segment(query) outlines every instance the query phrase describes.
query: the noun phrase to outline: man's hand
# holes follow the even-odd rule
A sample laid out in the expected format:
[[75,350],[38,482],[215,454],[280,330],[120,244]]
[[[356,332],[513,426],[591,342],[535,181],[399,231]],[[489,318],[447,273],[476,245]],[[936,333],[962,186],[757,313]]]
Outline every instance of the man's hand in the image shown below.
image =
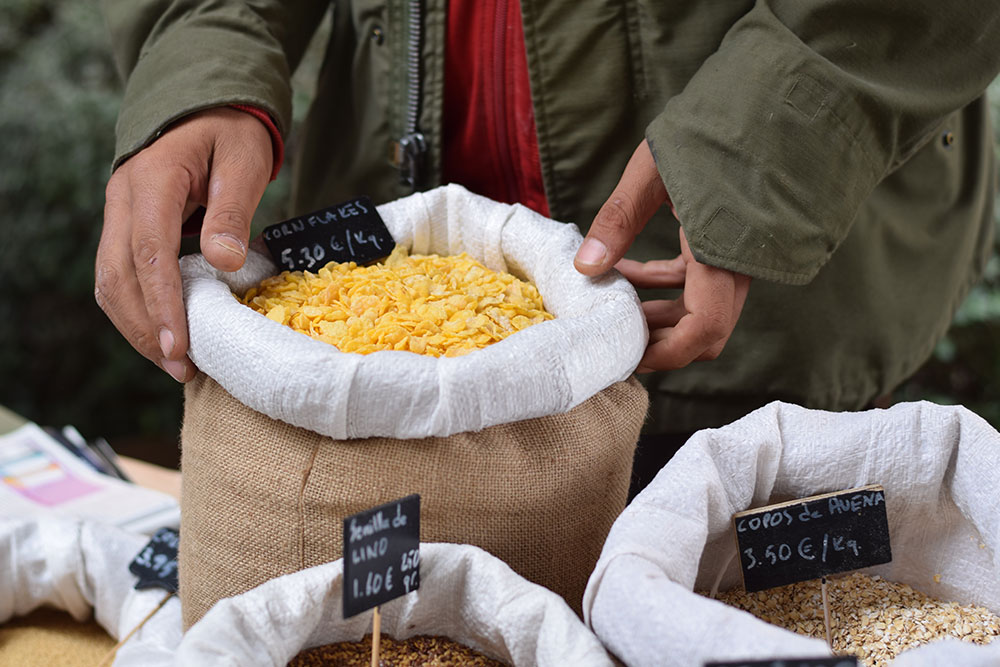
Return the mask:
[[265,126],[250,114],[226,107],[195,113],[172,126],[167,132],[116,170],[108,182],[102,234],[97,253],[95,271],[95,296],[99,305],[134,348],[182,383],[194,377],[195,367],[187,357],[188,337],[178,260],[182,224],[200,205],[206,208],[200,241],[202,253],[215,268],[233,272],[244,264],[252,217],[271,175],[273,155],[271,139]]
[[679,299],[644,302],[643,308],[650,331],[649,345],[638,367],[640,372],[681,368],[696,360],[714,359],[719,355],[731,335],[740,314],[749,289],[750,277],[700,263],[693,257],[682,228],[680,232],[681,255],[673,259],[639,262],[622,258],[654,213],[669,200],[647,143],[643,140],[630,159],[616,188],[598,213],[575,259],[575,268],[585,275],[596,276],[615,266],[634,286],[642,288],[684,288]]

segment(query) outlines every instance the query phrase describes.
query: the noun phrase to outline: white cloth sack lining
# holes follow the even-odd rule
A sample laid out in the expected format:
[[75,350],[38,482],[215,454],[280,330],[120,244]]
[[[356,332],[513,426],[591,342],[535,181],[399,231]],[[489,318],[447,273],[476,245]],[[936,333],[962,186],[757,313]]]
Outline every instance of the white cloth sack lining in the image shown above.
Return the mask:
[[[709,591],[725,567],[719,591],[740,585],[739,567],[731,525],[732,513],[778,501],[873,484],[885,486],[893,562],[863,571],[906,584],[943,600],[982,605],[1000,614],[1000,565],[993,558],[1000,544],[1000,433],[967,409],[915,402],[859,413],[830,413],[774,402],[723,428],[697,432],[615,522],[585,592],[584,617],[610,651],[633,667],[662,664],[700,666],[706,661],[830,655],[825,641],[803,637],[759,620],[749,614],[691,591]],[[984,647],[947,639],[907,651],[892,662],[899,667],[1000,665],[1000,640]]]
[[[421,584],[419,590],[384,604],[380,607],[382,632],[401,640],[416,635],[442,635],[518,667],[609,667],[613,664],[600,642],[558,595],[517,575],[503,562],[475,546],[430,543],[421,545]],[[356,641],[371,632],[372,612],[362,613],[345,620],[342,615],[342,560],[279,577],[236,597],[220,600],[185,636],[176,655],[176,665],[210,665],[224,667],[283,667],[300,649],[344,641]]]
[[[78,621],[84,621],[93,613],[96,621],[116,640],[123,638],[164,599],[167,593],[160,589],[134,590],[136,578],[128,569],[128,565],[148,542],[150,537],[127,532],[115,526],[86,521],[49,517],[29,519],[0,518],[0,623],[25,615],[44,605],[65,611]],[[171,665],[182,634],[180,602],[175,595],[118,652],[113,664],[118,667]]]
[[[422,634],[445,636],[517,666],[562,667],[608,667],[613,664],[601,644],[558,595],[519,576],[500,560],[473,545],[421,544],[421,586],[418,591],[382,605],[382,632],[400,639]],[[356,641],[371,631],[371,612],[342,619],[342,559],[274,579],[238,596],[221,600],[183,636],[179,601],[175,596],[118,650],[113,667],[264,666],[284,667],[301,649],[341,641]],[[80,521],[45,518],[0,520],[0,624],[45,604],[66,611],[81,622],[94,612],[97,622],[115,639],[122,639],[165,597],[163,590],[136,591],[128,565],[149,539],[106,525]]]
[[200,254],[182,258],[181,264],[190,338],[190,359],[242,403],[273,418],[338,439],[377,436],[407,438],[442,436],[567,411],[614,383],[626,379],[636,367],[646,347],[648,333],[638,297],[626,279],[615,271],[596,279],[577,273],[572,262],[582,239],[576,225],[552,221],[520,205],[505,205],[474,194],[455,184],[414,195],[376,207],[396,241],[415,254],[469,254],[493,270],[506,271],[536,284],[554,320],[535,325],[484,349],[457,358],[436,358],[392,350],[365,355],[347,354],[276,323],[241,305],[233,297],[279,271],[269,257],[251,251],[243,268],[234,274],[217,271]]

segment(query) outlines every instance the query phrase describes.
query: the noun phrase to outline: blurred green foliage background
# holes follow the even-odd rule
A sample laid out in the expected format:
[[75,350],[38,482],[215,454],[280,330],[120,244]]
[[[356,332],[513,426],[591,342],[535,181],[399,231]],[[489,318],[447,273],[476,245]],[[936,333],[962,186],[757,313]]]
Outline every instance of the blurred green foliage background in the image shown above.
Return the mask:
[[[93,298],[93,263],[102,223],[104,191],[114,144],[114,126],[121,95],[121,83],[110,56],[107,32],[96,3],[80,0],[5,0],[0,9],[0,135],[4,143],[0,165],[0,207],[4,220],[0,254],[0,403],[39,423],[59,426],[72,423],[87,437],[106,436],[124,454],[141,445],[140,455],[168,465],[176,464],[182,397],[181,387],[134,351],[100,311]],[[947,404],[963,404],[1000,427],[1000,252],[995,251],[984,281],[973,290],[931,360],[892,396],[894,401],[924,399]],[[284,205],[289,189],[287,168],[266,193],[255,222],[256,227],[285,217]],[[296,76],[296,113],[299,120],[311,95],[310,80],[316,66],[315,52]],[[1000,129],[1000,78],[991,86],[995,127]],[[159,458],[147,456],[149,442],[161,443]],[[294,152],[294,136],[287,149]],[[1000,204],[996,221],[1000,232]]]

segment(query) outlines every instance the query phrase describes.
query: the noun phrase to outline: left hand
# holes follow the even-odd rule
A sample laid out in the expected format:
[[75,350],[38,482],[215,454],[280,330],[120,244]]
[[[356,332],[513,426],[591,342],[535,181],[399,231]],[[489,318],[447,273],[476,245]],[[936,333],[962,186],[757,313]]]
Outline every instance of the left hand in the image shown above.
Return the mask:
[[700,263],[693,257],[682,227],[680,233],[681,254],[675,259],[640,262],[623,258],[624,254],[655,212],[670,201],[645,139],[633,153],[618,184],[595,218],[574,262],[576,269],[585,275],[597,276],[615,266],[637,288],[683,288],[679,299],[644,302],[643,308],[650,331],[649,345],[638,367],[639,372],[681,368],[696,360],[717,359],[734,329],[749,290],[750,276]]

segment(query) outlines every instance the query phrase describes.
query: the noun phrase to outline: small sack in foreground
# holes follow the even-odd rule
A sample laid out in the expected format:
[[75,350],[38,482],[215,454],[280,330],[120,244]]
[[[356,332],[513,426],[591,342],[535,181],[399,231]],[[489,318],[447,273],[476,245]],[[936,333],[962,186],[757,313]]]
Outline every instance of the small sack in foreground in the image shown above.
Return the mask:
[[[729,590],[740,585],[740,568],[731,519],[735,512],[780,501],[875,484],[883,485],[893,561],[860,572],[907,585],[943,601],[977,605],[1000,613],[1000,579],[997,478],[1000,473],[1000,433],[967,409],[920,402],[857,413],[831,413],[774,402],[725,427],[697,432],[615,522],[589,584],[584,602],[585,618],[610,651],[631,666],[661,665],[663,655],[672,655],[672,664],[699,667],[707,661],[741,660],[829,655],[825,641],[790,632],[693,591]],[[1000,641],[984,646],[949,639],[909,649],[893,660],[892,665],[1000,665]],[[831,600],[832,612],[850,614]],[[895,630],[886,628],[885,639],[890,641]],[[775,609],[783,601],[773,594]]]
[[[613,663],[601,643],[557,595],[516,575],[505,563],[473,546],[449,544],[425,544],[421,550],[421,589],[381,606],[381,634],[400,640],[415,636],[442,636],[515,667],[611,667]],[[357,641],[372,630],[372,612],[363,613],[346,619],[342,618],[342,561],[336,561],[271,580],[238,596],[221,601],[187,632],[176,653],[176,665],[212,665],[216,667],[283,667],[302,649],[345,641]]]

